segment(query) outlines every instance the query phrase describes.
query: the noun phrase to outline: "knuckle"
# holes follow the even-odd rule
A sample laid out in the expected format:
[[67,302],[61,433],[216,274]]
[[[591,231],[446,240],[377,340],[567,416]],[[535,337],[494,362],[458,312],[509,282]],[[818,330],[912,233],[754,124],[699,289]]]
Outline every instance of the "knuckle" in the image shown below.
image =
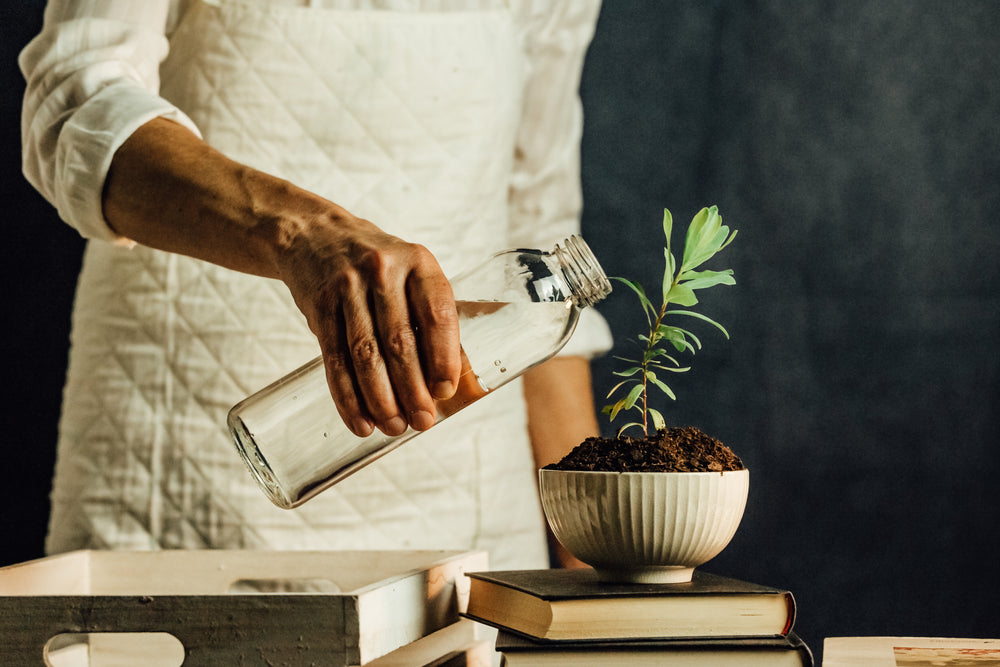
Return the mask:
[[418,244],[411,244],[410,251],[412,265],[417,272],[422,275],[431,275],[440,273],[440,266],[435,256],[425,246]]
[[350,362],[346,355],[337,350],[327,350],[324,355],[328,376],[332,378],[337,378],[342,376],[351,366]]
[[416,337],[412,329],[408,327],[397,327],[386,336],[385,345],[385,354],[395,359],[401,359],[406,357],[416,349]]
[[351,292],[349,287],[354,281],[350,275],[338,271],[327,276],[324,283],[317,284],[306,294],[295,299],[314,334],[321,338],[321,342],[333,343],[327,332],[334,330],[339,326],[340,312],[346,298]]
[[331,328],[336,325],[338,312],[340,307],[340,300],[336,295],[332,294],[328,291],[324,290],[314,296],[310,302],[306,314],[307,318],[314,321],[310,323],[315,327],[326,328]]
[[434,256],[426,246],[418,243],[410,243],[408,246],[410,252],[414,259],[414,262],[422,266],[429,262],[435,265],[437,264]]
[[455,305],[452,300],[444,299],[433,299],[428,302],[426,310],[427,317],[431,324],[438,326],[449,326],[457,323],[457,313]]
[[393,273],[397,264],[397,260],[392,252],[385,248],[368,248],[361,255],[358,262],[359,266],[366,274],[379,281],[385,281],[387,277]]
[[317,296],[329,309],[334,310],[345,299],[350,295],[355,293],[362,287],[363,279],[356,267],[342,266],[330,271],[326,274],[324,282],[316,291]]
[[438,298],[428,300],[420,310],[420,323],[430,329],[434,329],[437,335],[452,336],[458,334],[459,328],[458,315],[454,301]]
[[377,369],[381,363],[381,356],[378,345],[375,340],[365,337],[354,342],[351,346],[351,356],[356,370],[360,373],[369,373]]

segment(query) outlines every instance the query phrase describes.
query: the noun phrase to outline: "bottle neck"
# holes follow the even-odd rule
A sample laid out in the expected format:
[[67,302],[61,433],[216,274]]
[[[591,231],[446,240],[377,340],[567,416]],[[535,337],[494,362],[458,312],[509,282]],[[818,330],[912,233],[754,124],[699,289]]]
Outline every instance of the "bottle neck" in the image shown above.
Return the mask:
[[572,294],[574,304],[581,308],[592,306],[604,299],[613,290],[609,280],[589,246],[580,237],[573,235],[566,239],[561,247],[558,243],[552,253],[558,260],[565,280]]

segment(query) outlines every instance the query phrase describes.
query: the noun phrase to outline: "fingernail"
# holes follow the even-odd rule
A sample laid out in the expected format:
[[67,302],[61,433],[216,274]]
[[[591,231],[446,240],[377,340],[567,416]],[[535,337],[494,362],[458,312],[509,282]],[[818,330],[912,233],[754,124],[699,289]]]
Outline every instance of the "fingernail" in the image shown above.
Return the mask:
[[400,435],[407,427],[407,422],[401,417],[397,415],[386,422],[384,431],[385,431],[387,435]]
[[449,381],[440,381],[434,385],[432,392],[436,399],[446,399],[452,397],[455,391],[455,387],[453,383]]
[[360,418],[353,421],[353,432],[361,437],[366,437],[372,433],[374,429],[373,423],[365,419]]
[[411,426],[415,429],[421,431],[429,429],[435,422],[433,415],[426,411],[420,410],[411,414]]

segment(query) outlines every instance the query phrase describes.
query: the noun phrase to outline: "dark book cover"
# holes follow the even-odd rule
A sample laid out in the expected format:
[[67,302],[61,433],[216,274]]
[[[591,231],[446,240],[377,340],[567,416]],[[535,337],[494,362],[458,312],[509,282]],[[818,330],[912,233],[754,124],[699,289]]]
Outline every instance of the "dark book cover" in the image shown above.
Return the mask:
[[467,573],[470,578],[478,579],[521,591],[544,600],[623,597],[647,597],[687,595],[726,595],[767,594],[790,595],[790,591],[696,570],[690,582],[667,584],[646,584],[608,583],[599,581],[595,570],[591,568],[571,569],[505,570]]
[[605,651],[609,653],[618,652],[654,652],[689,651],[708,652],[769,651],[796,652],[806,667],[813,667],[814,658],[811,650],[794,631],[783,637],[706,638],[656,639],[609,641],[559,642],[539,641],[511,632],[499,630],[494,648],[500,653],[541,652]]
[[465,615],[471,619],[538,639],[550,641],[694,637],[717,636],[785,636],[792,630],[796,613],[795,601],[790,591],[696,570],[690,582],[667,584],[626,584],[601,582],[593,569],[513,570],[468,573],[471,580],[469,605]]

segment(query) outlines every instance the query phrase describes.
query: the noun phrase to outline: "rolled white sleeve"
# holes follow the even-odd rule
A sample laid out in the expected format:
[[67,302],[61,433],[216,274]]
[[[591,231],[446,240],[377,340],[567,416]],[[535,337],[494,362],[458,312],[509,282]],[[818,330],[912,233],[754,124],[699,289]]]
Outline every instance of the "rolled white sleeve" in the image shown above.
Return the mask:
[[[579,88],[584,58],[593,35],[600,7],[600,0],[526,0],[522,8],[527,14],[528,33],[526,37],[530,68],[526,84],[524,110],[518,135],[510,193],[511,245],[515,247],[549,248],[573,234],[579,234],[582,199],[580,175],[580,144],[582,136],[583,114]],[[593,357],[607,352],[613,344],[608,324],[594,308],[586,308],[575,332],[560,354]]]
[[128,244],[108,226],[102,211],[102,191],[114,151],[141,125],[156,117],[167,117],[198,133],[196,126],[186,115],[158,95],[160,62],[165,58],[169,47],[164,31],[170,2],[154,0],[55,0],[47,5],[43,29],[21,52],[18,62],[27,83],[22,112],[22,166],[25,177],[58,211],[60,216],[84,237]]

